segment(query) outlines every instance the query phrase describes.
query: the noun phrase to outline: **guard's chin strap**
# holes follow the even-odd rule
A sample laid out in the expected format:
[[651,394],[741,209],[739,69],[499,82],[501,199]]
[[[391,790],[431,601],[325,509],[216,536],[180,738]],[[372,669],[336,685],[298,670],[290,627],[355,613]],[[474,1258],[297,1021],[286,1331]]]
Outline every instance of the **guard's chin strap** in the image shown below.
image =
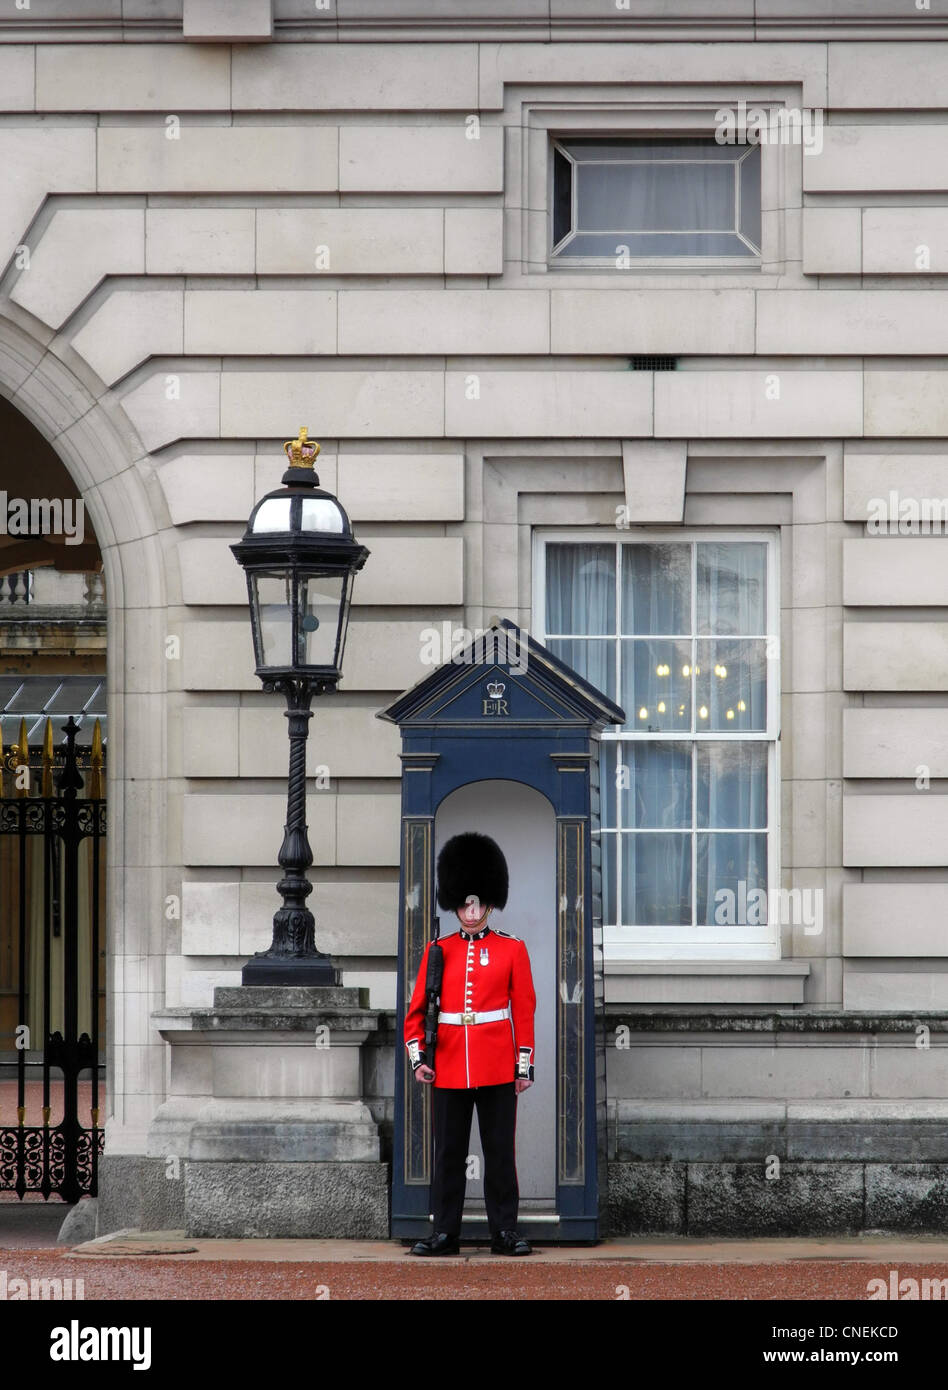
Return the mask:
[[471,934],[473,934],[480,930],[489,917],[494,908],[489,907],[481,919],[475,924],[471,925],[465,924],[461,924],[461,929]]

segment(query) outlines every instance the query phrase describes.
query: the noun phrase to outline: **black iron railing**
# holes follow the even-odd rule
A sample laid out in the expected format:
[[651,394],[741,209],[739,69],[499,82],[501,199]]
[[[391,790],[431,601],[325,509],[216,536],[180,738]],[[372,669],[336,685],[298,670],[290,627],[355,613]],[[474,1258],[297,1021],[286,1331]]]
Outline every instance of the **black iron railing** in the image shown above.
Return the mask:
[[[102,881],[105,859],[106,811],[102,730],[96,721],[91,750],[80,759],[88,772],[85,780],[76,747],[77,724],[71,715],[63,727],[65,741],[54,754],[51,721],[47,720],[43,750],[30,750],[23,722],[18,743],[0,754],[0,862],[8,879],[2,899],[6,920],[0,920],[0,937],[7,934],[16,981],[16,1125],[0,1125],[0,1190],[58,1196],[70,1203],[97,1192],[97,1163],[104,1144],[104,1130],[99,1126],[100,960]],[[38,1030],[42,1038],[42,1124],[27,1124],[29,1071],[37,1068],[32,1034]],[[79,1081],[84,1071],[90,1074],[91,1102],[86,1125],[79,1104]],[[51,1125],[53,1087],[62,1101],[62,1118]],[[80,1031],[82,994],[87,991],[88,1027]],[[37,873],[36,855],[42,853],[42,873]]]

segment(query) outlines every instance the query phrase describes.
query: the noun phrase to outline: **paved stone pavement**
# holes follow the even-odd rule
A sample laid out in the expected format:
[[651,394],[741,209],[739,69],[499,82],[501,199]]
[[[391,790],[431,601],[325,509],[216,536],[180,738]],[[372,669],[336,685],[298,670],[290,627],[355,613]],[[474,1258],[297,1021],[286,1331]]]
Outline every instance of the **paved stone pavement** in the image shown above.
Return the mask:
[[[889,1290],[894,1269],[898,1279],[948,1279],[948,1240],[942,1237],[858,1237],[834,1239],[708,1240],[642,1238],[605,1241],[594,1247],[538,1247],[532,1257],[516,1259],[492,1256],[487,1247],[464,1247],[462,1256],[422,1261],[397,1241],[191,1239],[180,1232],[121,1232],[71,1249],[50,1244],[40,1249],[35,1240],[19,1243],[0,1227],[0,1279],[82,1279],[84,1300],[138,1299],[183,1300],[456,1300],[491,1298],[510,1300],[746,1300],[868,1300],[871,1279],[882,1279]],[[866,1309],[878,1311],[880,1304],[870,1300]]]

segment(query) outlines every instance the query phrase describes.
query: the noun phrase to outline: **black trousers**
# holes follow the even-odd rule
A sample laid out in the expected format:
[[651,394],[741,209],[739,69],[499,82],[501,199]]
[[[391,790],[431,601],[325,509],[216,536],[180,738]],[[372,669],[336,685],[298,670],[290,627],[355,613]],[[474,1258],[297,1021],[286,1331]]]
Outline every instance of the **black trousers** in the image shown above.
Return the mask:
[[476,1106],[485,1167],[484,1189],[490,1235],[516,1228],[519,1198],[515,1159],[515,1135],[517,1100],[514,1082],[499,1085],[466,1089],[432,1088],[434,1147],[433,1177],[431,1195],[435,1231],[460,1235],[466,1180],[466,1169],[473,1112]]

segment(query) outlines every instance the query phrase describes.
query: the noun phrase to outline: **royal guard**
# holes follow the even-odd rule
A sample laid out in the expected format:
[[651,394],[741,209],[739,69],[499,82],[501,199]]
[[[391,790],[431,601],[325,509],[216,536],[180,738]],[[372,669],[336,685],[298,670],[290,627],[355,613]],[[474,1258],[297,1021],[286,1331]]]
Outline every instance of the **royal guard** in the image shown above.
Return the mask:
[[532,1254],[530,1244],[516,1231],[519,1195],[515,1161],[515,1133],[518,1095],[533,1084],[535,994],[527,948],[520,939],[487,925],[491,910],[504,908],[508,895],[508,867],[500,847],[488,836],[472,832],[455,836],[444,845],[437,862],[437,902],[442,911],[456,914],[461,929],[427,945],[405,1021],[405,1042],[416,1082],[432,1085],[434,1153],[431,1195],[435,1234],[413,1245],[413,1255],[458,1255],[472,1115],[476,1106],[485,1166],[484,1190],[493,1254],[518,1255]]

